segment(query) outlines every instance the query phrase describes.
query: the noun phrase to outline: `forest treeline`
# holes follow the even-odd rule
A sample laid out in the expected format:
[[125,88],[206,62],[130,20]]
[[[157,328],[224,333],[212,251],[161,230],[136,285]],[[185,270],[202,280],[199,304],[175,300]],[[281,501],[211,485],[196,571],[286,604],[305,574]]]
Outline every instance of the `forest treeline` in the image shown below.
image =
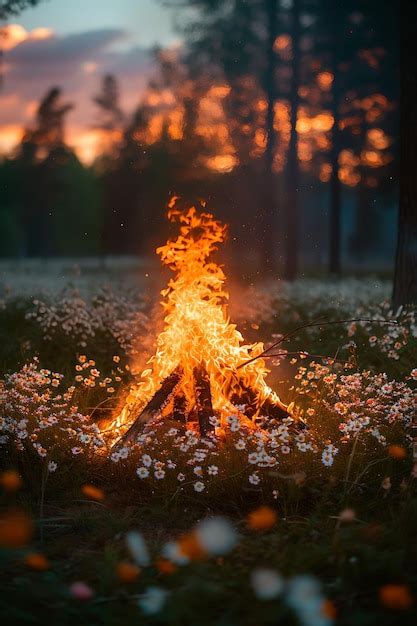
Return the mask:
[[97,115],[92,125],[100,138],[100,149],[92,164],[86,166],[66,143],[66,118],[77,102],[67,102],[59,87],[53,86],[38,104],[36,116],[14,153],[0,163],[0,255],[32,257],[70,255],[145,254],[161,240],[166,202],[171,194],[178,194],[188,202],[206,200],[231,226],[233,249],[253,255],[257,271],[294,278],[307,263],[316,262],[333,274],[340,274],[345,258],[365,259],[384,255],[384,214],[389,214],[391,236],[395,238],[395,213],[388,210],[398,204],[399,37],[398,14],[393,3],[323,0],[168,0],[164,3],[177,8],[184,46],[154,51],[154,73],[133,114],[124,111],[117,76],[103,75],[101,84],[91,87]]

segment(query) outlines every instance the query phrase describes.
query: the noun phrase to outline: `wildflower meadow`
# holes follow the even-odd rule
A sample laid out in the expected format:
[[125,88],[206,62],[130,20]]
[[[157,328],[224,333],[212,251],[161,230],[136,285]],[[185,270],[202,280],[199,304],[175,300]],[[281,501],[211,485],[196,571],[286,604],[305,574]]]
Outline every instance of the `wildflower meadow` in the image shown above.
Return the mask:
[[412,624],[417,596],[416,499],[417,460],[413,442],[416,415],[417,351],[417,319],[415,309],[391,310],[387,283],[356,280],[327,283],[304,279],[294,283],[232,289],[230,313],[245,337],[279,347],[268,354],[269,383],[292,410],[292,415],[280,421],[259,415],[254,428],[245,421],[246,406],[242,403],[222,422],[212,415],[212,433],[202,435],[171,418],[150,421],[132,444],[114,446],[115,427],[111,417],[118,414],[151,353],[158,328],[155,318],[156,303],[135,288],[119,290],[116,285],[79,291],[74,283],[57,295],[5,290],[0,305],[0,358],[3,378],[0,387],[1,508],[0,545],[2,584],[0,611],[3,624],[99,624],[246,625],[299,624],[304,626]]

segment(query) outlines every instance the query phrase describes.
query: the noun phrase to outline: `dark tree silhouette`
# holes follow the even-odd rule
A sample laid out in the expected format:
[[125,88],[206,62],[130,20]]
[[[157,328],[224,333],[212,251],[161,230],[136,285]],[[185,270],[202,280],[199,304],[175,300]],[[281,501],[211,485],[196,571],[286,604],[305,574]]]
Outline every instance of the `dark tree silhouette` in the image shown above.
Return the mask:
[[276,140],[276,134],[274,126],[275,115],[274,110],[277,92],[276,81],[276,54],[274,46],[277,35],[278,0],[265,0],[265,7],[267,30],[267,58],[265,82],[265,89],[267,101],[267,109],[265,129],[266,133],[265,164],[265,183],[264,206],[263,210],[264,216],[263,223],[264,229],[261,249],[262,253],[261,262],[264,273],[276,273],[276,243],[277,197],[273,168]]
[[393,296],[393,302],[394,306],[410,304],[417,304],[417,180],[416,176],[417,152],[417,76],[414,62],[417,52],[417,11],[416,4],[411,0],[406,0],[402,5],[404,9],[401,38],[401,53],[402,61],[401,84],[401,122],[400,139],[402,160],[400,178],[400,201],[398,225],[398,234]]
[[298,266],[298,194],[299,176],[297,119],[299,103],[300,69],[301,56],[300,47],[300,23],[301,5],[300,0],[293,0],[291,11],[292,69],[290,92],[290,100],[291,112],[290,116],[291,130],[286,176],[285,230],[285,247],[286,251],[285,258],[284,277],[288,280],[294,280],[297,274]]
[[120,97],[117,79],[112,75],[109,74],[103,77],[100,93],[94,96],[93,100],[99,108],[101,116],[97,127],[107,131],[112,131],[118,128],[123,122],[124,116],[120,106]]
[[41,0],[0,0],[0,19],[4,20],[11,16],[19,15],[24,9],[37,5]]
[[47,93],[40,103],[36,115],[36,124],[34,128],[26,130],[23,143],[30,143],[34,145],[38,148],[43,148],[49,151],[54,148],[64,144],[64,123],[65,117],[73,107],[71,103],[61,104],[61,89],[58,87],[53,87]]

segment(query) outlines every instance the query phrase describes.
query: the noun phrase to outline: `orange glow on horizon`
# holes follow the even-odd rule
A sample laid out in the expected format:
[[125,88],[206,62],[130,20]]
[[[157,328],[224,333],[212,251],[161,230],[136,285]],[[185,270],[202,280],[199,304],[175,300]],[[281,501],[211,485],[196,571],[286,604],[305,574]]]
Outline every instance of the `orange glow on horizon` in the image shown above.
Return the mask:
[[23,137],[24,132],[23,128],[19,125],[13,124],[8,125],[4,125],[0,126],[0,154],[5,155],[9,155],[18,145],[21,141]]

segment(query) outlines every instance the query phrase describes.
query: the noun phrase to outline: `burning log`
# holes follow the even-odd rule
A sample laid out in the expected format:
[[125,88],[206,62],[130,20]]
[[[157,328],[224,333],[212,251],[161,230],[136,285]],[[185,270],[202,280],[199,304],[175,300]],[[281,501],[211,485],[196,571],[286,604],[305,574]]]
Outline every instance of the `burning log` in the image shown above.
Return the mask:
[[181,389],[176,388],[174,391],[173,414],[173,420],[178,422],[185,423],[186,421],[187,406],[187,402],[186,398]]
[[159,389],[143,409],[127,431],[116,443],[117,446],[127,444],[136,438],[140,432],[144,424],[151,420],[164,406],[168,401],[177,384],[180,382],[181,374],[178,367],[174,372],[169,375],[162,383]]
[[235,393],[232,397],[232,402],[235,404],[245,404],[246,408],[245,412],[248,417],[253,417],[259,408],[261,409],[261,413],[272,418],[281,420],[290,416],[286,406],[282,403],[278,404],[273,403],[270,399],[267,399],[262,403],[260,405],[256,392],[252,389],[246,386],[241,382],[240,384],[241,394]]
[[210,419],[214,414],[212,403],[210,383],[209,377],[205,368],[204,367],[194,368],[195,391],[196,401],[196,412],[198,416],[200,435],[205,436],[211,432],[214,432],[214,426],[210,421]]

